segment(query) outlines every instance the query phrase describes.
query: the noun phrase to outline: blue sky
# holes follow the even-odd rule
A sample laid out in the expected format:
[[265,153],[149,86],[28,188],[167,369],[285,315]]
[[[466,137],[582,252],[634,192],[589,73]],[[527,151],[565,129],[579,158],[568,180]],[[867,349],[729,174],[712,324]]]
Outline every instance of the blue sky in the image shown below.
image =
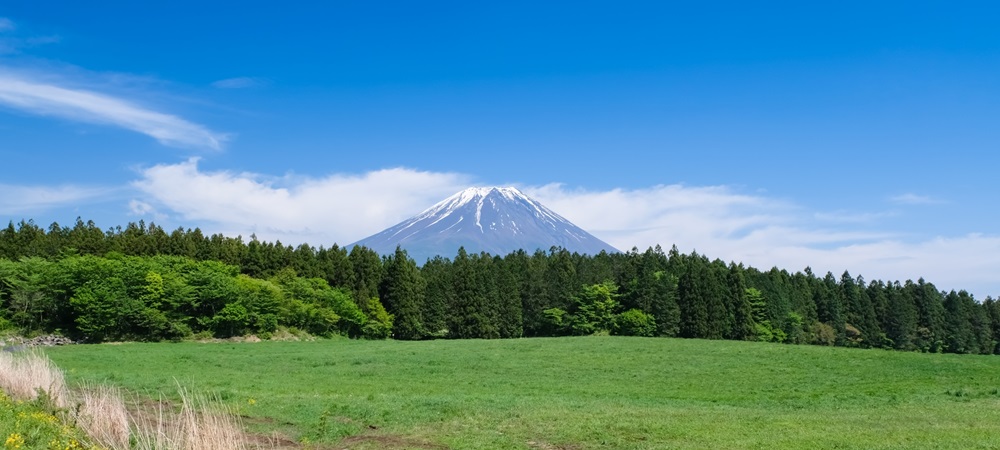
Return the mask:
[[1000,32],[994,24],[1000,8],[989,2],[842,2],[827,6],[808,3],[680,2],[441,2],[420,5],[413,2],[229,2],[46,2],[10,0],[0,6],[0,220],[72,223],[78,215],[108,227],[142,219],[162,224],[316,245],[347,244],[387,227],[470,185],[515,185],[599,237],[622,249],[659,243],[760,266],[863,274],[869,279],[926,278],[944,289],[969,289],[979,298],[1000,294],[1000,243],[995,176],[1000,138]]

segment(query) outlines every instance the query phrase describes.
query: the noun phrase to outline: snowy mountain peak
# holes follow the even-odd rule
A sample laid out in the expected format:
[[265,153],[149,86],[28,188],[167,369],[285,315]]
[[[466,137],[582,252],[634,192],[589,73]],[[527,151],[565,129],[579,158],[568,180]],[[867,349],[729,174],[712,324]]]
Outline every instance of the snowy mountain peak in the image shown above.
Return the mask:
[[537,249],[546,250],[555,245],[581,253],[595,254],[601,251],[618,252],[614,248],[586,232],[513,187],[472,187],[457,193],[432,206],[418,215],[354,244],[366,246],[384,254],[392,253],[398,245],[408,250],[411,257],[420,262],[436,255],[452,257],[462,245],[470,252],[484,251],[496,255],[503,255],[521,249],[531,252]]
[[471,187],[455,194],[442,201],[428,209],[425,213],[431,211],[439,209],[456,208],[472,202],[482,202],[489,196],[494,193],[512,201],[526,201],[530,202],[533,201],[514,187]]

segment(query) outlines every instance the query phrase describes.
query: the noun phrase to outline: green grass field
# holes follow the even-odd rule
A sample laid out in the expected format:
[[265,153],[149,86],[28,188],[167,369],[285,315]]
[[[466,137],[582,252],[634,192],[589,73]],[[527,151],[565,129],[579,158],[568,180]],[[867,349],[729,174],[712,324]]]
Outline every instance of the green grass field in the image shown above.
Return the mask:
[[150,396],[175,396],[178,383],[193,392],[212,393],[238,409],[248,427],[260,434],[276,433],[315,448],[451,448],[459,449],[722,448],[1000,448],[1000,357],[941,355],[740,342],[608,337],[407,342],[338,340],[305,342],[131,344],[67,346],[46,352],[65,371],[71,384],[106,381]]

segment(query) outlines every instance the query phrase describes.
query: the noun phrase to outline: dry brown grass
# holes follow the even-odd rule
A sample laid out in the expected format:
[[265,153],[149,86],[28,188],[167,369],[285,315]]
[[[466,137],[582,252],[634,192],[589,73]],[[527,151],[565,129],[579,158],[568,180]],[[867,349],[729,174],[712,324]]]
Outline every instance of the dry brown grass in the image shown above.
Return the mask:
[[78,406],[76,413],[77,425],[97,443],[110,449],[128,449],[131,432],[130,417],[120,390],[114,387],[103,385],[85,387],[77,392]]
[[7,352],[0,352],[0,388],[14,399],[28,401],[35,400],[41,395],[45,395],[54,407],[65,408],[68,404],[68,393],[62,371],[57,367],[45,356],[39,353],[29,352],[18,354]]
[[180,386],[181,408],[175,412],[167,403],[159,402],[152,410],[138,411],[133,416],[136,448],[143,450],[247,450],[251,448],[238,417],[219,402],[203,396],[193,396]]
[[46,396],[50,407],[59,410],[65,421],[74,423],[98,444],[111,450],[245,450],[270,447],[259,443],[251,445],[237,414],[227,408],[219,400],[191,394],[178,386],[181,400],[179,409],[165,402],[158,402],[151,408],[142,406],[144,402],[134,397],[130,408],[123,392],[118,388],[104,385],[86,386],[74,391],[67,390],[62,371],[45,356],[39,353],[30,352],[19,354],[0,352],[0,388],[13,398],[26,401],[38,399],[40,395]]

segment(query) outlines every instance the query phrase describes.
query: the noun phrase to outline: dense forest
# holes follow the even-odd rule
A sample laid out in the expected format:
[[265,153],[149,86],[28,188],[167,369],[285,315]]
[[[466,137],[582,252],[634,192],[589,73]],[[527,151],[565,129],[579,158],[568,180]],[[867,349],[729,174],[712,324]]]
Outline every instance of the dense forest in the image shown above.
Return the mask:
[[0,328],[26,333],[59,333],[91,342],[123,340],[173,340],[193,337],[268,336],[280,329],[298,330],[321,336],[341,335],[374,339],[491,338],[609,334],[743,340],[895,349],[908,351],[1000,354],[1000,305],[990,297],[979,303],[965,291],[942,292],[926,281],[868,281],[848,273],[816,275],[809,268],[793,273],[775,268],[764,270],[657,247],[615,254],[581,255],[557,248],[497,256],[460,251],[453,259],[437,257],[419,265],[402,250],[384,257],[367,248],[295,246],[205,234],[197,229],[177,229],[169,233],[154,224],[136,223],[108,230],[78,219],[74,227],[39,227],[29,220],[0,230]]

